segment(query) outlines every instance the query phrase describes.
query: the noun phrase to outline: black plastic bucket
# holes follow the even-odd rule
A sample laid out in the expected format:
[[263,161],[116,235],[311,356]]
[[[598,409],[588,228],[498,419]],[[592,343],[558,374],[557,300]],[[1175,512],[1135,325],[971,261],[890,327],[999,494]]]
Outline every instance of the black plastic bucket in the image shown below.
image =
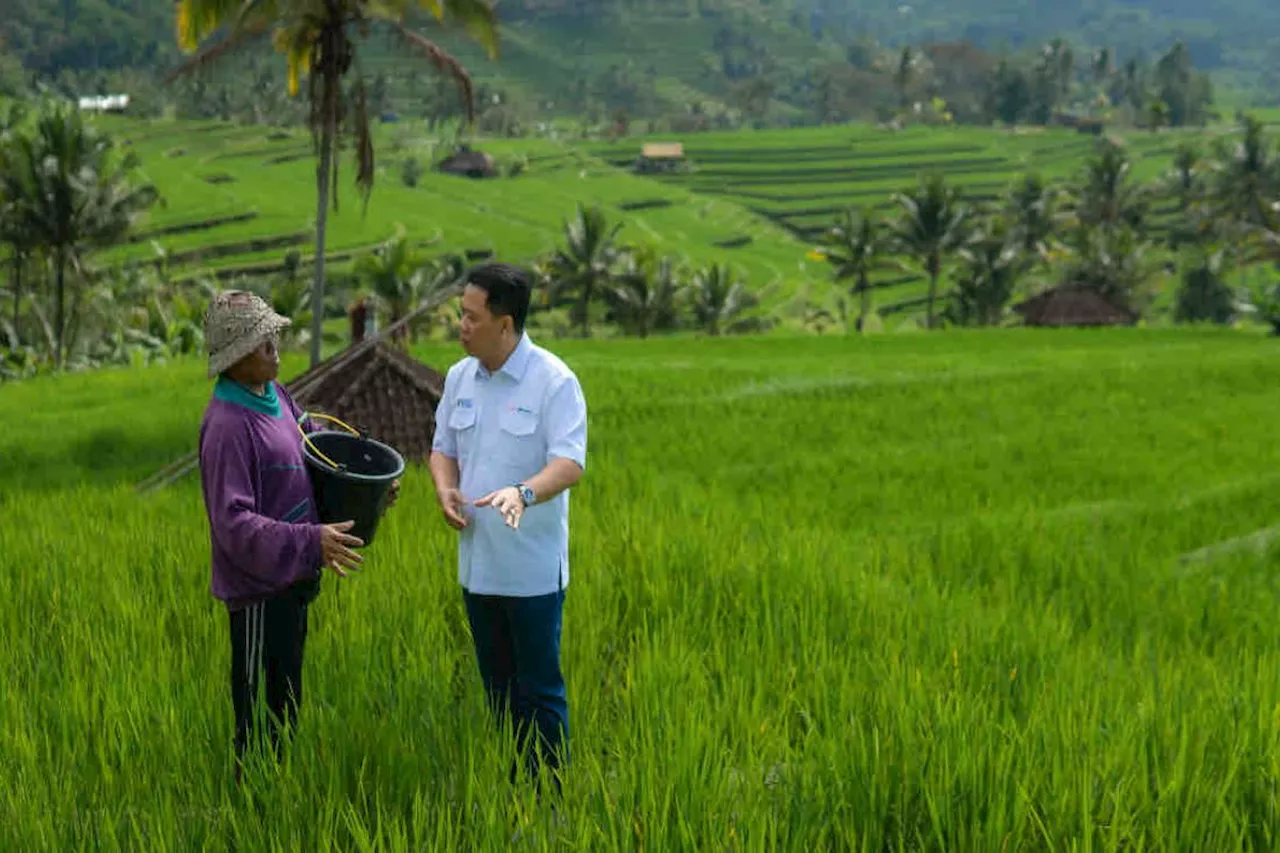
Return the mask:
[[366,437],[335,431],[320,431],[307,434],[303,446],[304,458],[310,470],[314,497],[320,521],[325,524],[355,521],[354,527],[348,533],[361,539],[367,547],[373,542],[380,519],[385,512],[392,482],[401,477],[405,469],[404,458],[390,446]]

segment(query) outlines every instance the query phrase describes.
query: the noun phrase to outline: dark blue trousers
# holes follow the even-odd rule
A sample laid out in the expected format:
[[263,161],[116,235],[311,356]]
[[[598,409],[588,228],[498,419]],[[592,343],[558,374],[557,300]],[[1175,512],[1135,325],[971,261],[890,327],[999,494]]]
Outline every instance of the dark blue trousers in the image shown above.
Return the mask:
[[[527,750],[529,773],[536,775],[541,765],[555,771],[568,761],[569,724],[566,686],[560,666],[560,643],[565,590],[533,598],[463,594],[479,668],[491,709],[496,713],[499,724],[510,717],[521,750]],[[529,743],[530,732],[537,732],[537,742]]]

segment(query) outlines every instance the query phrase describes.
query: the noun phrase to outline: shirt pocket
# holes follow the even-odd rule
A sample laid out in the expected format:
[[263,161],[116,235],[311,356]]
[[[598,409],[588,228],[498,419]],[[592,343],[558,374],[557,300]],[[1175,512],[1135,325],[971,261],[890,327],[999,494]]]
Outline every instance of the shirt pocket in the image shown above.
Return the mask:
[[527,408],[504,408],[499,417],[500,462],[518,477],[532,476],[542,469],[545,457],[544,438],[540,429],[540,419],[537,413]]
[[474,441],[476,421],[476,412],[473,406],[455,406],[449,417],[448,426],[453,431],[459,457],[464,459],[469,453]]

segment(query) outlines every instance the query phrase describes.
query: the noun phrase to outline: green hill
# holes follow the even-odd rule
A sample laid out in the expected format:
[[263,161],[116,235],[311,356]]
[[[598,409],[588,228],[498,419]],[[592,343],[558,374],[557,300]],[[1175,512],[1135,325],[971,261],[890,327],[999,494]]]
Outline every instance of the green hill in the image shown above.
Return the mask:
[[[1261,0],[1235,0],[1215,6],[1211,21],[1173,0],[1141,4],[1073,2],[1024,4],[1006,0],[968,0],[960,5],[935,0],[906,6],[886,0],[856,5],[824,0],[608,0],[587,4],[573,0],[522,0],[500,4],[504,51],[494,63],[456,34],[436,32],[425,17],[420,22],[472,68],[490,109],[496,100],[525,123],[550,116],[607,118],[615,114],[677,120],[690,114],[713,115],[733,106],[771,124],[812,123],[822,116],[820,101],[833,78],[854,71],[886,75],[897,47],[968,39],[992,55],[1010,49],[1033,51],[1045,40],[1062,36],[1075,46],[1083,72],[1091,47],[1109,46],[1119,61],[1132,57],[1150,63],[1176,39],[1185,40],[1197,67],[1215,70],[1220,84],[1245,85],[1272,98],[1274,69],[1268,60],[1280,40],[1280,12]],[[77,91],[127,87],[138,91],[151,85],[137,76],[119,77],[113,70],[127,68],[148,73],[171,67],[178,59],[169,0],[16,0],[0,24],[0,92],[13,86],[15,57],[30,71]],[[377,38],[368,44],[366,71],[382,78],[380,107],[416,116],[441,97],[428,74]],[[254,88],[254,61],[236,62],[221,79],[239,98]],[[864,113],[893,99],[862,94]],[[866,81],[843,81],[845,89],[867,89]],[[269,84],[278,88],[281,76],[276,68]],[[196,97],[208,102],[215,96],[203,89]]]
[[[492,253],[526,263],[562,244],[564,224],[579,203],[601,205],[611,221],[622,223],[621,241],[646,244],[697,267],[726,261],[775,307],[806,293],[820,299],[832,286],[829,266],[805,257],[817,238],[847,206],[867,206],[887,214],[893,192],[908,188],[926,171],[937,168],[973,202],[991,200],[1028,169],[1061,183],[1075,178],[1092,148],[1092,137],[1062,128],[1014,132],[962,127],[885,130],[863,125],[771,131],[698,134],[684,139],[689,171],[648,177],[631,169],[645,138],[596,143],[546,139],[472,139],[474,146],[495,156],[501,177],[477,181],[432,170],[445,140],[404,123],[377,126],[379,175],[367,212],[362,212],[347,171],[339,178],[344,207],[330,219],[328,249],[336,270],[403,228],[409,237],[444,252]],[[98,262],[147,260],[163,248],[174,273],[185,278],[210,272],[221,277],[281,269],[287,251],[298,250],[306,263],[313,251],[314,168],[308,135],[214,122],[144,122],[110,117],[102,120],[141,156],[144,172],[161,189],[167,204],[155,210],[131,243],[108,251]],[[1145,181],[1166,173],[1179,140],[1198,131],[1125,136],[1137,179]],[[909,261],[904,269],[875,276],[877,309],[887,316],[918,305],[925,283]],[[408,159],[424,171],[415,186],[407,186],[400,176]],[[1161,204],[1151,220],[1158,237],[1173,208]]]

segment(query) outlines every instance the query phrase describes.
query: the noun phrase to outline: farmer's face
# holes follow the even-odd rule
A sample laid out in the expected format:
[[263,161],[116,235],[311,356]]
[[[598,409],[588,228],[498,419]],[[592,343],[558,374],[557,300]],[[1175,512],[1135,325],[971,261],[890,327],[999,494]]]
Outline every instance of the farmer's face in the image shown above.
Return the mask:
[[508,316],[494,316],[487,306],[487,293],[482,289],[469,285],[464,290],[462,301],[462,315],[460,333],[460,340],[467,353],[482,360],[491,358],[502,351],[504,342],[508,340],[514,329],[512,318]]
[[279,371],[279,363],[278,340],[273,337],[265,342],[238,363],[232,370],[232,377],[245,385],[256,386],[263,385],[277,378]]

